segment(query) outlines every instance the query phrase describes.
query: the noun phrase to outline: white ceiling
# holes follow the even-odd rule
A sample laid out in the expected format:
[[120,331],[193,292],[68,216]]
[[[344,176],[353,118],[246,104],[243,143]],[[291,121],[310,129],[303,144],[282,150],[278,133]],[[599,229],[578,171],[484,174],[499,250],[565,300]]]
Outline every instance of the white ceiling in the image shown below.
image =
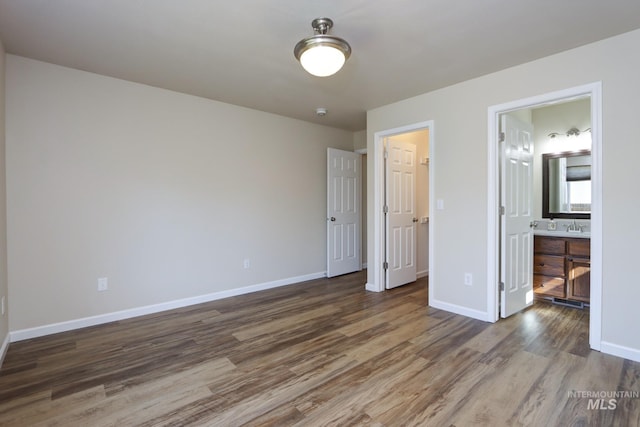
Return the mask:
[[[142,83],[353,131],[365,129],[367,110],[492,72],[635,29],[640,28],[640,0],[225,0],[0,0],[0,36],[7,52],[52,63]],[[352,46],[353,54],[339,74],[325,78],[314,77],[304,72],[293,56],[293,47],[301,39],[312,35],[311,20],[325,16],[334,20],[332,34],[346,39]],[[317,106],[329,109],[325,118],[314,115]]]

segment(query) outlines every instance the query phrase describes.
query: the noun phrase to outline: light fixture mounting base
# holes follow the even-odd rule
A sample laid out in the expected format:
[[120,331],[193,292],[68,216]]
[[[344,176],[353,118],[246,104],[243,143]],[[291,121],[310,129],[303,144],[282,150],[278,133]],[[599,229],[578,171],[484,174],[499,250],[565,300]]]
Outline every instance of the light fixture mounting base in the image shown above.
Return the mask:
[[327,34],[328,30],[332,28],[333,26],[333,22],[330,18],[326,18],[322,17],[324,18],[317,18],[312,21],[311,25],[315,32],[319,34]]

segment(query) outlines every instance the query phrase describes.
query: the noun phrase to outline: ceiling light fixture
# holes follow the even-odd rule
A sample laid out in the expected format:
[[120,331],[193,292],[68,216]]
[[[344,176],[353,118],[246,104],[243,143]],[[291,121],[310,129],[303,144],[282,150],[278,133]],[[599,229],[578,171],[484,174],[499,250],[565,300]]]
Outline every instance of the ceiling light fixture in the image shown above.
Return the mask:
[[324,77],[332,75],[339,71],[351,54],[351,47],[345,40],[327,34],[328,30],[332,28],[333,24],[332,20],[328,18],[317,18],[312,21],[312,26],[316,34],[315,35],[304,39],[297,43],[294,49],[294,55],[306,71],[313,75],[320,77]]

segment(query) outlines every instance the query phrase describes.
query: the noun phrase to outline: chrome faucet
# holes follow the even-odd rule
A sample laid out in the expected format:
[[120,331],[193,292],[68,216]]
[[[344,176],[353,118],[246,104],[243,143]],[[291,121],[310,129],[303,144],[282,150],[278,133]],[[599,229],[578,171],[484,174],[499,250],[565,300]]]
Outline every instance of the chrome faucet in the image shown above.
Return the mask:
[[575,219],[574,219],[573,223],[569,224],[567,227],[567,231],[576,232],[581,232],[583,231],[583,227],[582,225],[578,225]]

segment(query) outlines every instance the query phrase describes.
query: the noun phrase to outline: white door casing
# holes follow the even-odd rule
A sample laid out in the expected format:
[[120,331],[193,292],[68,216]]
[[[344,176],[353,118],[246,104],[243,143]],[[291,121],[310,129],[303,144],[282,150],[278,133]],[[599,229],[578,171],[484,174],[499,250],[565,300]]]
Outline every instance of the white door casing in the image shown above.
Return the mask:
[[387,239],[386,250],[387,258],[386,287],[388,289],[416,281],[416,261],[417,218],[416,209],[416,146],[410,143],[397,141],[389,137],[387,146],[386,173],[386,202],[388,209],[386,217],[387,229]]
[[327,157],[327,278],[361,270],[361,162],[361,154],[332,148],[328,148]]
[[501,267],[500,271],[501,291],[501,317],[507,317],[533,304],[533,233],[531,224],[533,220],[532,194],[533,172],[533,134],[532,125],[521,121],[505,113],[501,118],[501,127],[504,137],[500,147],[501,167],[501,236],[500,249]]

